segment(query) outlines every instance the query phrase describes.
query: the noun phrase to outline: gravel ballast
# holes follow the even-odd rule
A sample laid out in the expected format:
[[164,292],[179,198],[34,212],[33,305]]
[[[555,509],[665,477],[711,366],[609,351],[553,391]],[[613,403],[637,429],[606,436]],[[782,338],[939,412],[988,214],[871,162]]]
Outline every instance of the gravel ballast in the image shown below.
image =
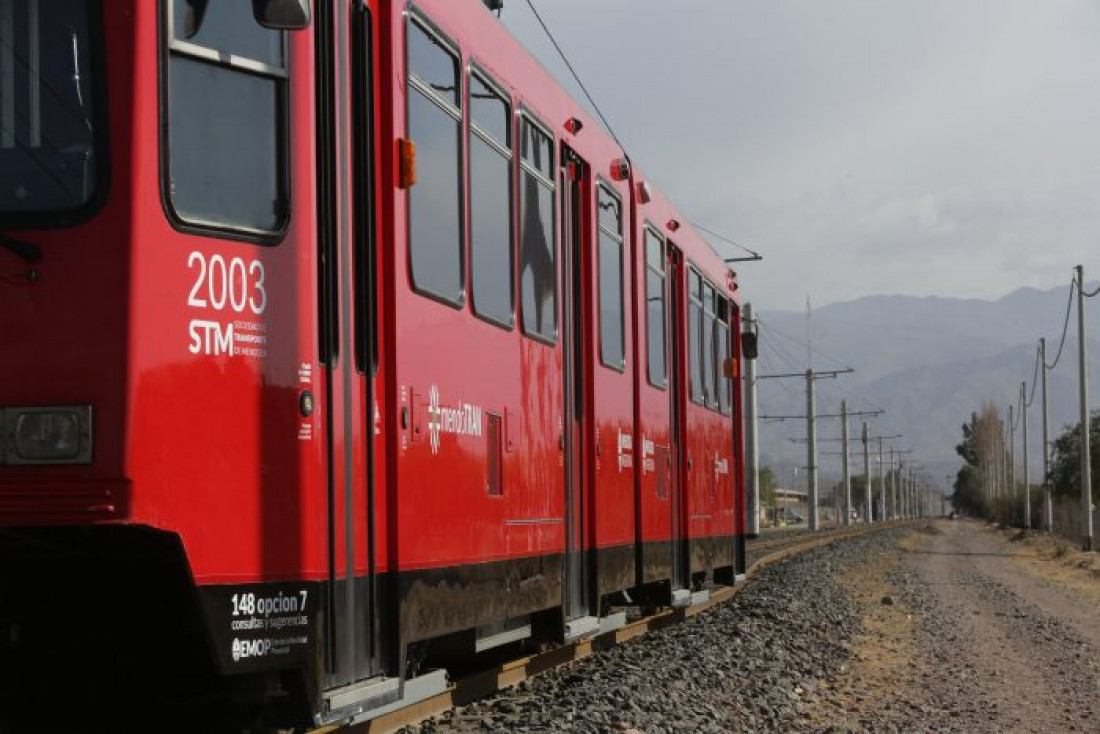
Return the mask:
[[799,731],[820,729],[807,710],[807,701],[843,672],[852,655],[850,641],[861,627],[858,608],[833,578],[849,565],[895,545],[899,530],[887,530],[821,547],[761,569],[735,598],[701,615],[550,672],[470,706],[462,707],[406,731],[427,734],[437,732],[540,732],[565,731],[598,733],[633,730],[654,734],[665,732]]

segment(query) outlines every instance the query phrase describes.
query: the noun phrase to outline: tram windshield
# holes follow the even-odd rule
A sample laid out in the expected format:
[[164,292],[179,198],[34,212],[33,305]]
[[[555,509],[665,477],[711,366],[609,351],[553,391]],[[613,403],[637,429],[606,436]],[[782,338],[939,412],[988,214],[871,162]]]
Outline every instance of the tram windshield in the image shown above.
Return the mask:
[[0,217],[71,212],[81,209],[93,199],[98,164],[94,142],[96,119],[87,3],[82,1],[52,2],[45,0],[0,0]]

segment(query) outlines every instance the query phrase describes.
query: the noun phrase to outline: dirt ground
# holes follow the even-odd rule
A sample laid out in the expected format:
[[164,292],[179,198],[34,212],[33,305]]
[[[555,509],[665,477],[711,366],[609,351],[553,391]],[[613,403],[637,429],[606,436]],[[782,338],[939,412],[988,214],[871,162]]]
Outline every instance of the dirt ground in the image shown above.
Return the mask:
[[838,580],[861,605],[864,633],[853,642],[853,663],[840,678],[812,696],[811,717],[824,730],[999,732],[1099,732],[1100,723],[1100,557],[1079,553],[1060,539],[1000,531],[975,521],[943,521],[928,524],[904,537],[895,551],[885,552],[847,569]]

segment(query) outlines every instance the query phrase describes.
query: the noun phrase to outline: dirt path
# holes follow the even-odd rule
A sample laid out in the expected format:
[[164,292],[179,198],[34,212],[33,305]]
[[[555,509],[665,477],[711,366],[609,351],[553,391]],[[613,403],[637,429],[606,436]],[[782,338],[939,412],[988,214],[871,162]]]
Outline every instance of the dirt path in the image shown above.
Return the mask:
[[896,554],[884,554],[849,570],[840,580],[862,605],[864,634],[857,641],[852,669],[817,704],[816,721],[871,731],[1100,732],[1100,610],[1091,594],[1043,577],[1041,564],[1021,565],[1024,548],[977,523],[943,521],[907,537]]

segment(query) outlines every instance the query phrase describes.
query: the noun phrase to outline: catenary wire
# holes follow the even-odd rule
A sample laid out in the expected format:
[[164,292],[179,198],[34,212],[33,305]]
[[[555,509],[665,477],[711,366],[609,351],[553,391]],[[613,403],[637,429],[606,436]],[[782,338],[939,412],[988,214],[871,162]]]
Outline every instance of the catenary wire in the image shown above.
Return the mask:
[[1067,303],[1062,335],[1060,341],[1054,361],[1048,365],[1044,365],[1047,370],[1053,370],[1059,362],[1066,340],[1072,307],[1073,296],[1077,286],[1076,274],[1072,280]]
[[[581,79],[578,73],[544,20],[533,4],[533,0],[525,0],[533,15],[583,93],[595,112],[619,147],[629,159],[629,154],[610,123]],[[729,238],[719,234],[701,225],[697,222],[691,222],[694,227],[720,240],[743,250],[758,258],[763,258],[759,253]]]
[[525,0],[532,13],[584,94],[618,146],[626,153],[626,149],[618,138],[609,122],[602,112],[592,96],[588,91],[575,69],[545,22],[534,6],[532,0]]
[[[770,328],[778,334],[793,342],[803,348],[808,348],[815,354],[847,369],[852,369],[849,365],[833,356],[823,352],[790,335],[773,325],[769,324]],[[759,315],[756,320],[763,322]]]
[[1031,407],[1034,401],[1036,390],[1036,386],[1038,382],[1041,354],[1041,353],[1038,347],[1036,347],[1036,351],[1034,372],[1031,387],[1031,392],[1030,396],[1025,404],[1025,409]]

